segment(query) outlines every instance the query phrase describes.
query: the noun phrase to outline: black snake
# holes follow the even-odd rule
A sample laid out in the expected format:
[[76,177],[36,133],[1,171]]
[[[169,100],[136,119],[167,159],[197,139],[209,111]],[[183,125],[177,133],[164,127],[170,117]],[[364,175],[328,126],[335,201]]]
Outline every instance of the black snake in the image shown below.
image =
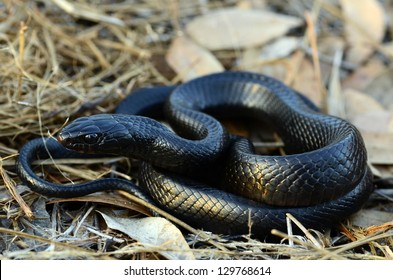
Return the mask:
[[[152,202],[188,223],[206,230],[229,233],[246,233],[250,230],[257,235],[264,235],[273,228],[285,230],[285,213],[292,213],[304,226],[319,229],[326,228],[360,209],[373,190],[372,175],[367,165],[367,155],[361,135],[353,125],[339,118],[321,114],[309,100],[275,79],[262,75],[245,72],[224,72],[198,78],[176,87],[164,87],[141,90],[131,95],[120,104],[115,114],[102,114],[79,118],[64,128],[58,136],[58,140],[38,138],[29,142],[21,149],[17,166],[19,176],[31,189],[44,195],[60,197],[75,197],[102,190],[123,189]],[[124,179],[109,178],[76,185],[69,187],[48,182],[38,177],[31,168],[32,161],[38,157],[48,157],[48,151],[54,158],[82,156],[74,151],[88,153],[112,154],[141,159],[139,182],[143,189]],[[285,144],[286,155],[256,155],[251,143],[243,138],[229,135],[224,126],[209,114],[236,117],[245,116],[271,123]],[[141,115],[161,114],[162,110],[175,133],[158,121]]]

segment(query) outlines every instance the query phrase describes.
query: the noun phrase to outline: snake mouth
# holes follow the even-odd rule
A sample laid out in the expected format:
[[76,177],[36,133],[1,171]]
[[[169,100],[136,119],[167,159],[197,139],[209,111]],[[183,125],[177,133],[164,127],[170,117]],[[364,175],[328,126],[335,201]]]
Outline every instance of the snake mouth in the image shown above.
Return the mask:
[[60,144],[69,149],[75,150],[74,145],[75,147],[74,143],[71,142],[70,139],[69,135],[67,135],[64,133],[60,132],[57,136],[57,140]]
[[71,137],[72,136],[68,133],[60,132],[57,136],[57,141],[63,146],[68,149],[79,152],[91,153],[91,149],[90,149],[89,145],[84,145],[75,141],[75,138]]
[[60,132],[57,136],[57,141],[61,144],[66,147],[67,145],[68,147],[69,141],[68,142],[69,137],[68,137],[62,132]]

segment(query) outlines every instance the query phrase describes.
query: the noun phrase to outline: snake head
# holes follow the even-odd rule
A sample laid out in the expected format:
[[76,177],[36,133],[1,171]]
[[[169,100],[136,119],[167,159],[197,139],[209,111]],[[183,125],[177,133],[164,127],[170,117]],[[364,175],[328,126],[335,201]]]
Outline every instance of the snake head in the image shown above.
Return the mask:
[[[62,129],[62,131],[58,134],[57,138],[60,143],[67,148],[75,151],[87,153],[95,153],[104,154],[111,153],[116,154],[119,147],[118,139],[122,139],[120,134],[125,130],[120,123],[111,115],[107,114],[101,114],[88,117],[82,117],[77,119]],[[117,138],[112,136],[117,135]]]
[[145,158],[150,156],[155,150],[156,144],[165,146],[165,141],[157,137],[162,131],[169,132],[163,125],[151,119],[140,116],[117,114],[99,114],[91,116],[79,118],[63,128],[61,132],[57,135],[58,142],[68,149],[83,153],[125,156],[140,158]]

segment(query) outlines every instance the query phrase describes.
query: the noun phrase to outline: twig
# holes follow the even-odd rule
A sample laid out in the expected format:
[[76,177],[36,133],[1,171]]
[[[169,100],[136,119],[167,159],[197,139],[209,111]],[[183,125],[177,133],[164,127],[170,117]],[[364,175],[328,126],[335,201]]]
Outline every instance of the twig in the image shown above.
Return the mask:
[[29,219],[33,219],[34,215],[31,209],[16,190],[16,183],[9,177],[7,173],[4,169],[2,165],[2,159],[0,156],[0,174],[7,189],[10,194],[18,203],[22,210],[28,218]]
[[292,222],[296,224],[299,228],[306,236],[316,247],[321,248],[322,248],[321,244],[317,241],[311,233],[297,220],[292,214],[288,213],[286,215]]
[[23,73],[22,75],[23,69],[24,54],[25,46],[25,32],[27,29],[27,27],[23,21],[20,22],[19,33],[19,61],[20,73],[18,73],[18,86],[17,95],[15,99],[15,100],[19,100],[22,93],[22,79]]
[[[307,25],[307,36],[311,46],[313,63],[316,79],[318,82],[323,98],[324,102],[326,102],[326,96],[327,96],[325,87],[324,87],[322,82],[320,65],[319,60],[319,56],[317,44],[317,37],[314,26],[313,20],[311,15],[307,10],[305,13],[305,17]],[[324,111],[326,111],[326,104],[322,104],[323,108],[324,106]]]

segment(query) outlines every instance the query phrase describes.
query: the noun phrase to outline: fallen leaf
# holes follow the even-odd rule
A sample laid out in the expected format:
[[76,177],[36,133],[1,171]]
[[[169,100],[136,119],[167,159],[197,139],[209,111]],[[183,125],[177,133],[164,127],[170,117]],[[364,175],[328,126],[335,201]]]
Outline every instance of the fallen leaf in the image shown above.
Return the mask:
[[241,57],[238,61],[239,69],[247,71],[253,71],[257,72],[257,69],[264,64],[264,62],[260,60],[260,49],[256,47],[252,48],[248,48],[243,52]]
[[382,164],[384,165],[389,164],[393,164],[393,133],[377,133],[360,131],[365,142],[366,147],[368,155],[368,161],[373,164]]
[[331,61],[333,61],[333,58],[338,49],[343,49],[345,45],[345,43],[343,39],[339,37],[333,36],[327,36],[329,35],[318,38],[318,50],[321,55],[330,58]]
[[350,219],[353,224],[360,227],[368,227],[376,225],[380,225],[388,222],[392,222],[393,220],[393,213],[378,210],[370,209],[363,209],[358,212],[353,215],[352,215]]
[[247,48],[263,44],[275,38],[280,37],[288,32],[289,29],[302,25],[302,20],[295,17],[255,9],[251,10],[245,10],[237,8],[226,8],[217,10],[198,17],[188,23],[186,27],[186,32],[199,44],[211,50]]
[[343,91],[346,115],[349,121],[353,122],[359,115],[366,114],[372,112],[384,112],[385,110],[381,104],[372,97],[364,93],[357,90],[350,88],[348,88]]
[[[6,188],[2,188],[1,190],[0,188],[0,202],[4,202],[11,199],[12,197],[8,190]],[[18,184],[17,186],[16,184],[15,191],[20,195],[23,193],[28,192],[31,190],[26,185]]]
[[[29,221],[30,225],[24,227],[23,231],[30,234],[35,235],[46,237],[52,236],[50,232],[43,230],[44,229],[48,229],[52,226],[50,213],[49,215],[46,205],[46,201],[44,197],[40,197],[30,205],[33,214],[32,216],[36,218]],[[36,240],[30,239],[24,239],[24,241],[32,247],[37,246]],[[44,250],[48,247],[44,246],[43,248],[37,250]]]
[[243,52],[242,58],[239,61],[239,70],[249,71],[266,75],[282,81],[285,81],[288,74],[289,69],[287,61],[289,59],[281,59],[264,61],[260,60],[260,50],[256,48],[250,48]]
[[163,218],[159,217],[135,218],[121,218],[108,215],[100,212],[109,227],[112,229],[118,230],[124,233],[148,247],[155,247],[159,253],[168,259],[175,260],[185,259],[192,260],[195,258],[183,236],[179,229],[167,220]]
[[301,53],[297,51],[291,58],[290,64],[291,63],[294,74],[293,82],[292,83],[292,87],[309,98],[312,101],[319,107],[321,107],[325,101],[324,98],[323,92],[321,91],[321,87],[315,73],[314,68],[311,62],[303,57]]
[[344,25],[345,25],[346,38],[350,47],[347,54],[347,60],[353,63],[359,64],[369,57],[373,53],[376,44],[378,44],[383,38],[385,31],[385,17],[382,5],[376,0],[364,0],[360,1],[346,0],[340,0],[343,11],[343,15],[345,19]]
[[393,133],[393,113],[386,111],[376,111],[374,112],[368,112],[361,114],[356,115],[352,120],[353,124],[358,127],[361,131],[365,132],[378,133]]
[[384,108],[389,110],[393,112],[393,69],[389,69],[381,73],[377,76],[368,84],[364,90],[364,92],[368,94],[378,101]]
[[358,128],[363,136],[368,154],[369,162],[375,164],[389,164],[393,163],[393,147],[391,144],[393,140],[393,113],[386,110],[381,104],[368,94],[352,89],[345,89],[344,93],[346,113],[348,120]]
[[259,59],[262,61],[266,61],[273,60],[286,57],[296,50],[300,45],[300,39],[295,37],[282,37],[267,45],[262,48],[260,52]]
[[354,72],[344,79],[342,83],[342,88],[350,88],[362,91],[374,80],[376,76],[380,75],[386,68],[380,60],[373,58],[375,59],[370,59],[367,63],[358,68],[354,70]]
[[243,70],[247,70],[252,71],[258,66],[274,62],[275,61],[288,56],[298,48],[300,44],[300,40],[295,37],[282,37],[269,44],[266,45],[261,48],[249,48],[244,51],[242,57],[239,61],[239,68]]
[[166,61],[171,67],[180,77],[183,82],[190,80],[197,77],[212,73],[220,72],[225,69],[213,54],[207,50],[199,46],[184,36],[177,38],[173,40],[171,45],[166,56]]
[[387,42],[389,43],[382,44],[380,49],[383,53],[391,58],[393,58],[393,42]]
[[393,147],[391,144],[393,140],[393,113],[386,110],[381,104],[368,94],[350,88],[346,88],[343,92],[345,106],[346,118],[359,129],[363,137],[367,149],[369,162],[373,164],[393,164]]

